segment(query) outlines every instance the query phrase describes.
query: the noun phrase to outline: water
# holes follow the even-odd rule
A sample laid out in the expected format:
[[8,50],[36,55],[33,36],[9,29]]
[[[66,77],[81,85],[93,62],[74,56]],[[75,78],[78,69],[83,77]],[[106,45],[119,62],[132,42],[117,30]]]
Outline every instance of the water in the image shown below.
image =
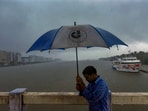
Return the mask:
[[[43,63],[37,64],[23,65],[19,66],[3,67],[0,68],[0,91],[3,92],[7,92],[19,87],[26,88],[27,88],[27,91],[36,91],[40,92],[49,91],[55,92],[53,91],[76,91],[75,86],[76,69],[76,65],[75,62],[70,61],[70,62],[57,61],[55,62]],[[98,71],[98,75],[99,73],[106,81],[112,92],[148,92],[148,73],[138,72],[140,73],[131,73],[119,72],[112,69],[110,61],[88,60],[87,61],[83,61],[79,62],[79,72],[82,77],[83,77],[81,73],[84,68],[88,65],[92,65],[95,66]],[[55,107],[55,105],[30,105],[32,106],[28,106],[29,111],[58,111],[62,109],[62,111],[88,111],[87,105],[68,105],[70,106],[63,105],[59,105]],[[144,105],[113,105],[113,111],[147,111],[148,107],[148,106]],[[8,111],[8,106],[5,106],[1,105],[0,107],[0,111]]]

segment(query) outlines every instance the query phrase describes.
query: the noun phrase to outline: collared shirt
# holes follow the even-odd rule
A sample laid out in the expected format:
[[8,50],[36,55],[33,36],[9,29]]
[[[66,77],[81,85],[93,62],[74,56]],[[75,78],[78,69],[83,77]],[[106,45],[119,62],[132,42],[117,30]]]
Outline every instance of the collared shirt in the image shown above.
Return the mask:
[[80,96],[81,94],[84,98],[85,97],[89,104],[89,111],[108,111],[108,100],[109,90],[107,85],[105,81],[100,77],[98,77],[96,81],[93,83],[89,83],[88,85],[83,92],[80,93]]

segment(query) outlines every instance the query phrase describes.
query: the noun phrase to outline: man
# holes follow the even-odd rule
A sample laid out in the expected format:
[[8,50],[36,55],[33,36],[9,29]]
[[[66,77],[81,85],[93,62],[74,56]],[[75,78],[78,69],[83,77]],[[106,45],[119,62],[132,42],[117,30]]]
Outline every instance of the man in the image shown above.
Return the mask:
[[109,95],[109,91],[108,87],[106,83],[100,76],[101,75],[97,75],[97,73],[96,69],[92,66],[88,66],[82,71],[84,72],[82,72],[85,78],[89,83],[86,87],[82,79],[79,75],[76,78],[76,83],[77,81],[76,88],[79,92],[80,90],[80,95],[84,97],[88,101],[89,105],[89,111],[109,111],[108,106]]

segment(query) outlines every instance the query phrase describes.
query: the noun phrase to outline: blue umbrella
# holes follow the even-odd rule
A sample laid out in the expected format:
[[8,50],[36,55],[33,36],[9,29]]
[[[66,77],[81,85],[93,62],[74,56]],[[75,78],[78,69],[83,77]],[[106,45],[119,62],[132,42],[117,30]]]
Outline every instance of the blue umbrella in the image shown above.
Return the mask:
[[76,56],[77,70],[77,74],[79,74],[78,63],[78,56],[77,47],[88,47],[86,48],[93,47],[102,47],[109,48],[113,46],[114,45],[123,45],[127,46],[127,44],[126,44],[117,37],[111,33],[103,29],[94,27],[95,26],[89,25],[76,25],[76,22],[74,22],[74,26],[61,26],[60,28],[51,30],[42,35],[38,40],[36,40],[34,44],[29,48],[27,52],[33,51],[36,50],[45,51],[43,50],[59,49],[72,48],[76,48]]

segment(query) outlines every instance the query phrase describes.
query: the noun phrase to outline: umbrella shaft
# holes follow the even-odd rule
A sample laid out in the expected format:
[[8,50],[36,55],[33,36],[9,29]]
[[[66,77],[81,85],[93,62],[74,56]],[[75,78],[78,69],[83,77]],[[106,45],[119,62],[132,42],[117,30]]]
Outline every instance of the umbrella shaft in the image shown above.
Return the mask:
[[78,51],[76,46],[76,65],[77,71],[77,75],[79,75],[79,71],[78,62]]

